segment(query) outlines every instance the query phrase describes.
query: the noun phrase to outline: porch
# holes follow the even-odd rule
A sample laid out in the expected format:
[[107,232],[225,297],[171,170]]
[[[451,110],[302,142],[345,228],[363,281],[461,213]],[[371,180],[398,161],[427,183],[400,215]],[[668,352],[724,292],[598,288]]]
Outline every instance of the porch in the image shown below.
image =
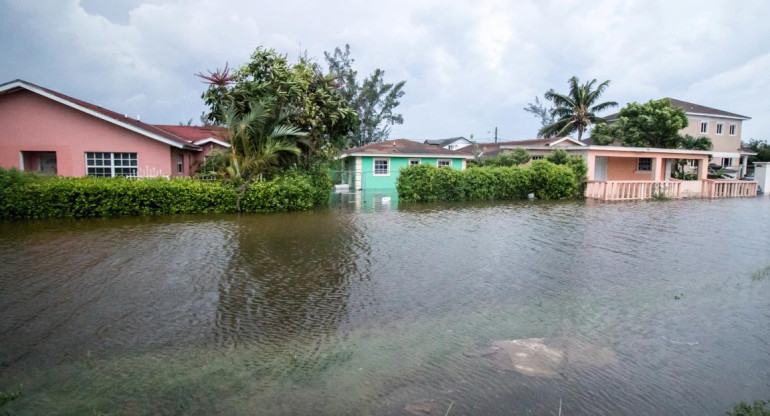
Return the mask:
[[750,181],[708,179],[709,152],[679,149],[652,149],[607,147],[600,149],[591,149],[586,156],[588,160],[588,180],[585,194],[587,198],[609,201],[618,201],[641,200],[657,198],[673,199],[684,198],[709,198],[752,197],[757,195],[757,183]]
[[587,198],[597,199],[607,201],[619,201],[642,200],[658,198],[664,199],[695,198],[720,198],[753,197],[757,196],[757,182],[753,181],[721,180],[693,180],[685,181],[674,179],[664,181],[588,181],[585,194]]

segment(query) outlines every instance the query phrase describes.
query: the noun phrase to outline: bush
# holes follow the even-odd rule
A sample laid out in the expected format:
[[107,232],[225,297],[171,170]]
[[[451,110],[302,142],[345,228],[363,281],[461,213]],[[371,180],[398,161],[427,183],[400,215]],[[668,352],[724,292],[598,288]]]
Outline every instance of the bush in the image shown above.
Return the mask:
[[185,178],[167,179],[163,178],[141,179],[84,177],[80,178],[50,177],[30,174],[13,169],[7,170],[0,169],[0,218],[72,218],[170,214],[220,213],[237,212],[240,199],[241,211],[252,212],[299,210],[328,203],[331,182],[327,173],[288,173],[272,181],[256,183],[247,188],[242,196],[235,187],[219,182],[206,182]]
[[770,409],[764,408],[767,402],[763,401],[755,401],[752,405],[742,402],[735,405],[732,412],[729,411],[725,413],[728,416],[770,416]]
[[462,171],[423,165],[410,166],[401,170],[397,185],[399,197],[403,202],[506,200],[526,198],[528,193],[534,193],[540,199],[553,199],[572,198],[577,195],[578,182],[574,173],[569,167],[556,165],[542,160],[533,162],[531,167],[472,167]]

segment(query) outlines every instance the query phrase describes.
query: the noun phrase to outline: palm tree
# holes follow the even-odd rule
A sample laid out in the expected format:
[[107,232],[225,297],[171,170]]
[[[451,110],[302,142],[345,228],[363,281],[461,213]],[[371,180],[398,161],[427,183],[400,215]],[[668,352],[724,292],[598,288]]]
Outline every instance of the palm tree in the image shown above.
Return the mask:
[[230,162],[226,172],[231,178],[246,181],[255,180],[260,181],[264,178],[264,174],[282,166],[288,166],[299,158],[301,151],[293,141],[308,135],[288,122],[288,118],[297,113],[289,110],[282,110],[277,116],[273,116],[269,103],[254,102],[249,105],[249,113],[241,114],[233,107],[223,108],[222,114],[230,139]]
[[596,78],[580,86],[578,77],[569,78],[570,92],[566,95],[558,93],[551,89],[545,94],[545,98],[553,102],[555,108],[551,111],[556,121],[541,128],[538,133],[539,137],[565,136],[577,131],[579,141],[589,125],[605,120],[595,115],[596,113],[618,105],[615,101],[610,101],[597,104],[598,100],[609,85],[609,80],[603,82],[594,88],[597,81]]
[[[707,136],[694,137],[688,134],[679,137],[678,147],[683,149],[708,151],[712,149],[712,141]],[[675,162],[675,169],[674,176],[682,179],[686,179],[684,171],[684,167],[687,163],[687,159],[677,159]]]

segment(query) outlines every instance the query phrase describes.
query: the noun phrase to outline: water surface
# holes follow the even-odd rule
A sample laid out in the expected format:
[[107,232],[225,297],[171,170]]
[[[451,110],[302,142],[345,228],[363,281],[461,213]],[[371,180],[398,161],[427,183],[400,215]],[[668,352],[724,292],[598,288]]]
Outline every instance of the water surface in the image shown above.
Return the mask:
[[[539,202],[403,205],[340,200],[331,209],[289,214],[160,217],[70,221],[10,222],[0,226],[0,391],[21,390],[22,395],[0,409],[13,414],[251,414],[402,415],[408,404],[431,402],[442,409],[452,404],[451,414],[557,414],[560,401],[563,415],[678,414],[721,414],[739,400],[770,399],[770,279],[754,280],[751,274],[770,264],[770,198],[605,204],[586,202]],[[557,378],[539,378],[504,369],[473,353],[498,340],[563,337],[609,351],[615,360],[594,365],[565,366]]]

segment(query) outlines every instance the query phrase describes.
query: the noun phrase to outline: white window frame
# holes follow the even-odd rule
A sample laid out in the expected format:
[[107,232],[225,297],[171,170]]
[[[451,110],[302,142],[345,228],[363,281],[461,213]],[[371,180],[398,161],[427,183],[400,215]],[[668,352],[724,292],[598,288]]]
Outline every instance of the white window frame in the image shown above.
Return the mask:
[[[391,166],[390,159],[388,158],[374,158],[372,162],[372,170],[373,176],[390,176],[390,170]],[[384,161],[385,162],[387,167],[386,169],[386,173],[377,173],[377,164],[378,160],[380,162]]]
[[[123,177],[136,177],[138,174],[138,152],[84,152],[85,166],[85,172],[87,176],[105,177],[104,176],[93,174],[95,175],[89,175],[89,168],[100,169],[105,169],[109,168],[110,172],[110,177],[122,176]],[[98,159],[105,162],[103,165],[89,165],[89,153],[95,155],[90,159],[96,160],[96,154],[104,155],[105,154],[109,155],[109,159],[102,157]],[[133,175],[116,175],[116,169],[129,168],[133,168],[135,170]],[[120,160],[122,162],[126,160],[131,161],[133,160],[137,163],[133,164],[116,166],[116,160]],[[115,155],[128,154],[130,158],[126,159],[120,157],[116,158]],[[130,155],[134,155],[133,159]],[[109,165],[105,164],[109,161]]]
[[724,134],[723,129],[724,131],[724,123],[717,123],[716,126],[716,134],[718,135],[722,135]]
[[[452,163],[451,159],[437,159],[436,164],[436,166],[440,168],[443,167],[447,167],[451,168],[452,167]],[[446,162],[447,164],[443,166],[441,164],[442,162]]]
[[[652,167],[653,161],[652,163],[652,158],[637,158],[637,167],[636,172],[650,172],[652,171]],[[649,168],[643,169],[642,170],[641,161],[643,160],[649,160]]]
[[[700,125],[700,133],[703,134],[708,134],[708,132],[709,122],[706,120],[701,120]],[[704,126],[705,124],[705,128],[704,130]]]
[[737,125],[733,123],[732,122],[729,126],[729,134],[730,136],[734,136],[736,135],[737,127],[736,127]]
[[733,159],[731,158],[722,158],[721,164],[723,168],[732,167],[732,163]]
[[[410,158],[408,161],[408,166],[419,165],[421,164],[421,159],[419,158]],[[417,163],[412,163],[415,162]]]

